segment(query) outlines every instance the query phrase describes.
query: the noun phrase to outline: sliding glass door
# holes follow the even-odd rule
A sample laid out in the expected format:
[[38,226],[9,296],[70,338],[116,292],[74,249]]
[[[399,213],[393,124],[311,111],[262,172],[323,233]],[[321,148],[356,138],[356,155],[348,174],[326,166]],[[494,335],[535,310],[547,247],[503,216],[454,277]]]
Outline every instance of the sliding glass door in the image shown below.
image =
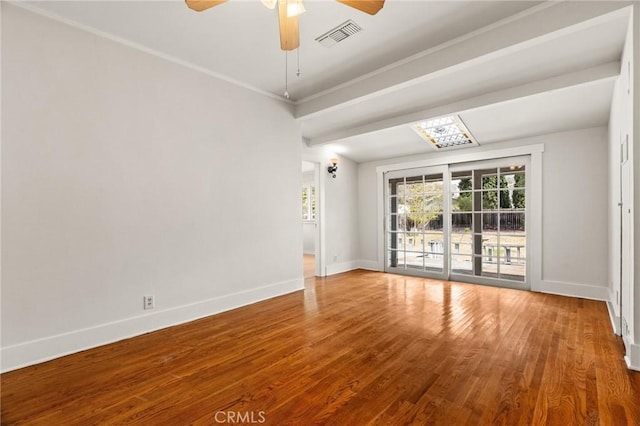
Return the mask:
[[526,182],[527,158],[515,158],[504,160],[460,165],[450,168],[451,180],[451,220],[450,235],[451,279],[481,283],[505,285],[512,287],[525,287],[527,258],[526,215]]
[[519,288],[528,288],[526,182],[529,157],[518,157],[482,162],[389,172],[385,178],[386,221],[385,225],[386,245],[386,271],[398,273]]
[[387,215],[386,220],[387,236],[387,271],[441,278],[447,273],[448,260],[445,253],[448,242],[448,235],[445,231],[445,223],[448,219],[445,214],[445,199],[447,175],[445,166],[388,173],[387,179]]

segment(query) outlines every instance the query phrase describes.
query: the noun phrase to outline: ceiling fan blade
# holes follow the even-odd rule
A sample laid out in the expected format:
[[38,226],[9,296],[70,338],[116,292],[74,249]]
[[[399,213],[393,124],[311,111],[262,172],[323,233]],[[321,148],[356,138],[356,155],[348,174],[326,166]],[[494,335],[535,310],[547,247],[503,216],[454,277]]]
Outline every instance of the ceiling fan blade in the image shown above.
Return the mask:
[[293,50],[299,47],[299,27],[298,16],[287,16],[287,6],[288,0],[278,0],[278,12],[280,36],[281,49],[287,51]]
[[374,15],[382,9],[384,5],[385,0],[337,0],[338,2],[346,5],[366,13],[372,15]]
[[191,9],[198,12],[203,11],[210,8],[223,3],[228,0],[185,0],[186,5]]

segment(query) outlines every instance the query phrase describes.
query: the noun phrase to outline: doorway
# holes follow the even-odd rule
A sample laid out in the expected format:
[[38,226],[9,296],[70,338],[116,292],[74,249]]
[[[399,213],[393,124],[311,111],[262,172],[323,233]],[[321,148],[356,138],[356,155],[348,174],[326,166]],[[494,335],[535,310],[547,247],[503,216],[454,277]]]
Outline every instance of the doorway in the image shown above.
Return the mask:
[[633,293],[632,288],[633,282],[633,261],[632,257],[633,249],[633,219],[631,211],[633,185],[631,171],[632,163],[630,160],[633,154],[631,144],[627,133],[621,142],[621,164],[620,168],[621,190],[620,217],[621,221],[620,272],[620,310],[621,334],[627,348],[631,347],[629,336],[632,336],[633,330],[633,308],[632,301]]
[[393,171],[385,173],[385,271],[396,273],[514,288],[529,289],[527,227],[527,171],[529,167],[529,157],[513,157],[487,161]]
[[302,187],[301,191],[302,203],[303,250],[303,263],[304,279],[311,278],[317,276],[319,257],[319,237],[318,233],[319,225],[319,193],[318,188],[319,172],[319,165],[315,163],[306,161],[302,161]]

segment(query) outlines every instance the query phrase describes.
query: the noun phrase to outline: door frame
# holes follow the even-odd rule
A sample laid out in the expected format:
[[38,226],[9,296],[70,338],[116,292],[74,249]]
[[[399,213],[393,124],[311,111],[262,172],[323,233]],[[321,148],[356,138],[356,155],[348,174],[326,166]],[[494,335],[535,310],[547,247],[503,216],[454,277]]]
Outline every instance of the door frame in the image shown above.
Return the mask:
[[[384,201],[385,209],[385,218],[389,216],[388,213],[389,206],[387,202],[387,191],[389,179],[396,177],[401,177],[434,174],[442,174],[443,191],[443,259],[442,272],[439,273],[434,271],[403,269],[388,267],[385,257],[384,264],[384,272],[397,273],[402,272],[403,274],[412,275],[437,279],[447,279],[449,274],[449,259],[447,247],[449,247],[449,241],[448,224],[450,220],[449,210],[450,200],[449,193],[450,177],[448,164],[439,166],[431,166],[414,169],[408,169],[391,171],[384,174],[385,197]],[[385,246],[384,251],[386,257],[387,250],[386,245],[388,241],[385,233]],[[385,220],[383,226],[386,234],[388,225]]]
[[527,198],[529,203],[528,214],[528,225],[527,229],[529,256],[530,261],[528,266],[530,289],[534,291],[541,291],[543,286],[542,279],[542,155],[544,151],[544,144],[537,144],[495,149],[473,148],[435,156],[431,156],[417,160],[383,165],[376,167],[377,184],[377,270],[385,271],[385,240],[386,236],[384,224],[385,212],[385,173],[398,170],[436,166],[452,165],[462,163],[530,155],[530,164],[527,176]]
[[[525,221],[525,249],[527,254],[525,268],[525,278],[522,282],[498,278],[482,277],[484,276],[454,273],[450,270],[448,279],[456,281],[466,282],[476,284],[488,285],[527,290],[531,289],[531,263],[530,240],[531,234],[529,230],[530,212],[534,206],[530,205],[530,198],[531,180],[530,175],[531,159],[529,155],[506,157],[457,164],[449,166],[449,174],[458,171],[466,170],[469,168],[476,170],[507,167],[513,164],[514,159],[518,163],[524,163],[525,167],[525,192],[526,196]],[[476,214],[474,210],[472,214]]]
[[319,155],[315,155],[307,153],[303,153],[301,161],[312,163],[314,164],[314,182],[316,186],[315,192],[316,198],[316,215],[315,238],[315,275],[319,277],[326,276],[326,220],[325,197],[327,173],[322,173],[323,157]]

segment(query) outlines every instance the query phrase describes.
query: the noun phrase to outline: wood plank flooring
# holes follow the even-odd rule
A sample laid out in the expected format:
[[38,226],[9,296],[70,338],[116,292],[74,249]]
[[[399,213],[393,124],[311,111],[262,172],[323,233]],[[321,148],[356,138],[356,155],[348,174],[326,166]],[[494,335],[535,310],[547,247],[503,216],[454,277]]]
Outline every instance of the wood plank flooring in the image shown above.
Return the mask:
[[605,303],[580,299],[361,271],[356,271],[323,279],[308,278],[306,290],[163,330],[1,375],[2,424],[82,425],[103,424],[182,425],[242,424],[293,425],[431,424],[452,425],[516,424],[531,425],[640,425],[640,373],[628,371],[623,362],[621,341],[612,334]]
[[307,278],[311,278],[315,277],[315,255],[311,254],[304,254],[303,257],[303,268],[305,280]]

